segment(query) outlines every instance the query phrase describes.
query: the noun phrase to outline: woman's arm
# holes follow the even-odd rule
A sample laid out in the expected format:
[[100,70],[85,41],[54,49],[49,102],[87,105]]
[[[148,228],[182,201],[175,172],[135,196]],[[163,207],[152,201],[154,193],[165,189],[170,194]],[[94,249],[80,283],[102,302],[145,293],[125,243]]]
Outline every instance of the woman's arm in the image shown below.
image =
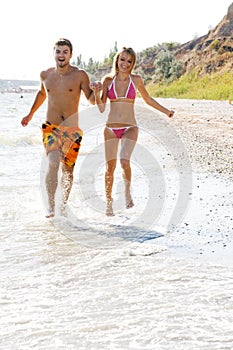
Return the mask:
[[151,97],[146,89],[143,81],[141,77],[141,76],[137,75],[135,80],[136,84],[135,84],[143,99],[147,104],[159,111],[165,114],[170,118],[171,117],[173,117],[174,113],[174,111],[168,109],[162,105],[158,103],[155,99]]

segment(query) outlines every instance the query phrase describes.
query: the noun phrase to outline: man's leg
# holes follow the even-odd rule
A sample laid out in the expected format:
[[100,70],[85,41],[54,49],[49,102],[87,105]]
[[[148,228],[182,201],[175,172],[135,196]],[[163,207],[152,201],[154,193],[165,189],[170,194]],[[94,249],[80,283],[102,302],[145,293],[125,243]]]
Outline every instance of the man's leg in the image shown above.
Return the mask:
[[64,164],[62,164],[62,177],[61,179],[62,195],[61,214],[65,214],[65,210],[68,199],[72,188],[73,182],[73,176],[74,166],[68,166]]
[[59,159],[59,152],[57,151],[52,151],[48,153],[48,168],[45,180],[46,187],[48,198],[48,213],[45,217],[53,217],[55,214],[55,194],[57,189],[58,181],[58,173],[60,160]]

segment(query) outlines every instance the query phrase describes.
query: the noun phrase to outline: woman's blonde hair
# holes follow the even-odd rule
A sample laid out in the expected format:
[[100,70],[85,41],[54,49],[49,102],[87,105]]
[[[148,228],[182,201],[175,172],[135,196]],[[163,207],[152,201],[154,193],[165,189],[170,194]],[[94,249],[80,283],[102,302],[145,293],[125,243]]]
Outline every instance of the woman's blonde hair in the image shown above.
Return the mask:
[[123,47],[122,50],[117,53],[114,58],[113,63],[111,74],[111,75],[115,75],[117,74],[119,70],[118,66],[118,62],[120,54],[125,53],[130,54],[132,58],[132,62],[130,70],[130,74],[131,73],[135,65],[136,61],[136,54],[134,50],[130,47]]

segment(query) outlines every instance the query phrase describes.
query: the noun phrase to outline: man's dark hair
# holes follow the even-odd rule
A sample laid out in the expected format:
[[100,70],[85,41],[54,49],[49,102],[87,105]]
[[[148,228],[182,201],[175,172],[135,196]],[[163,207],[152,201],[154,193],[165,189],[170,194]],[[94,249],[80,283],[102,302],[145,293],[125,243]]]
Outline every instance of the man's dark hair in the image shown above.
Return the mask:
[[70,49],[71,54],[72,54],[73,48],[72,44],[71,43],[68,39],[62,38],[61,38],[55,43],[54,47],[59,46],[63,46],[65,45],[69,47]]

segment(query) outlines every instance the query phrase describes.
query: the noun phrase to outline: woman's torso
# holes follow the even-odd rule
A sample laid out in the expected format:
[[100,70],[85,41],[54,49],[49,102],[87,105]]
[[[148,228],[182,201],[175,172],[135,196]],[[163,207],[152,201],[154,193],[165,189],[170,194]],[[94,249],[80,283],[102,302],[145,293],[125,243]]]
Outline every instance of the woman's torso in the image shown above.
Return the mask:
[[118,82],[115,77],[109,81],[107,95],[110,101],[110,110],[108,115],[108,119],[106,125],[110,127],[121,127],[133,125],[136,125],[136,122],[134,108],[134,104],[136,96],[136,87],[134,83],[133,78],[129,75],[128,79],[123,82]]

